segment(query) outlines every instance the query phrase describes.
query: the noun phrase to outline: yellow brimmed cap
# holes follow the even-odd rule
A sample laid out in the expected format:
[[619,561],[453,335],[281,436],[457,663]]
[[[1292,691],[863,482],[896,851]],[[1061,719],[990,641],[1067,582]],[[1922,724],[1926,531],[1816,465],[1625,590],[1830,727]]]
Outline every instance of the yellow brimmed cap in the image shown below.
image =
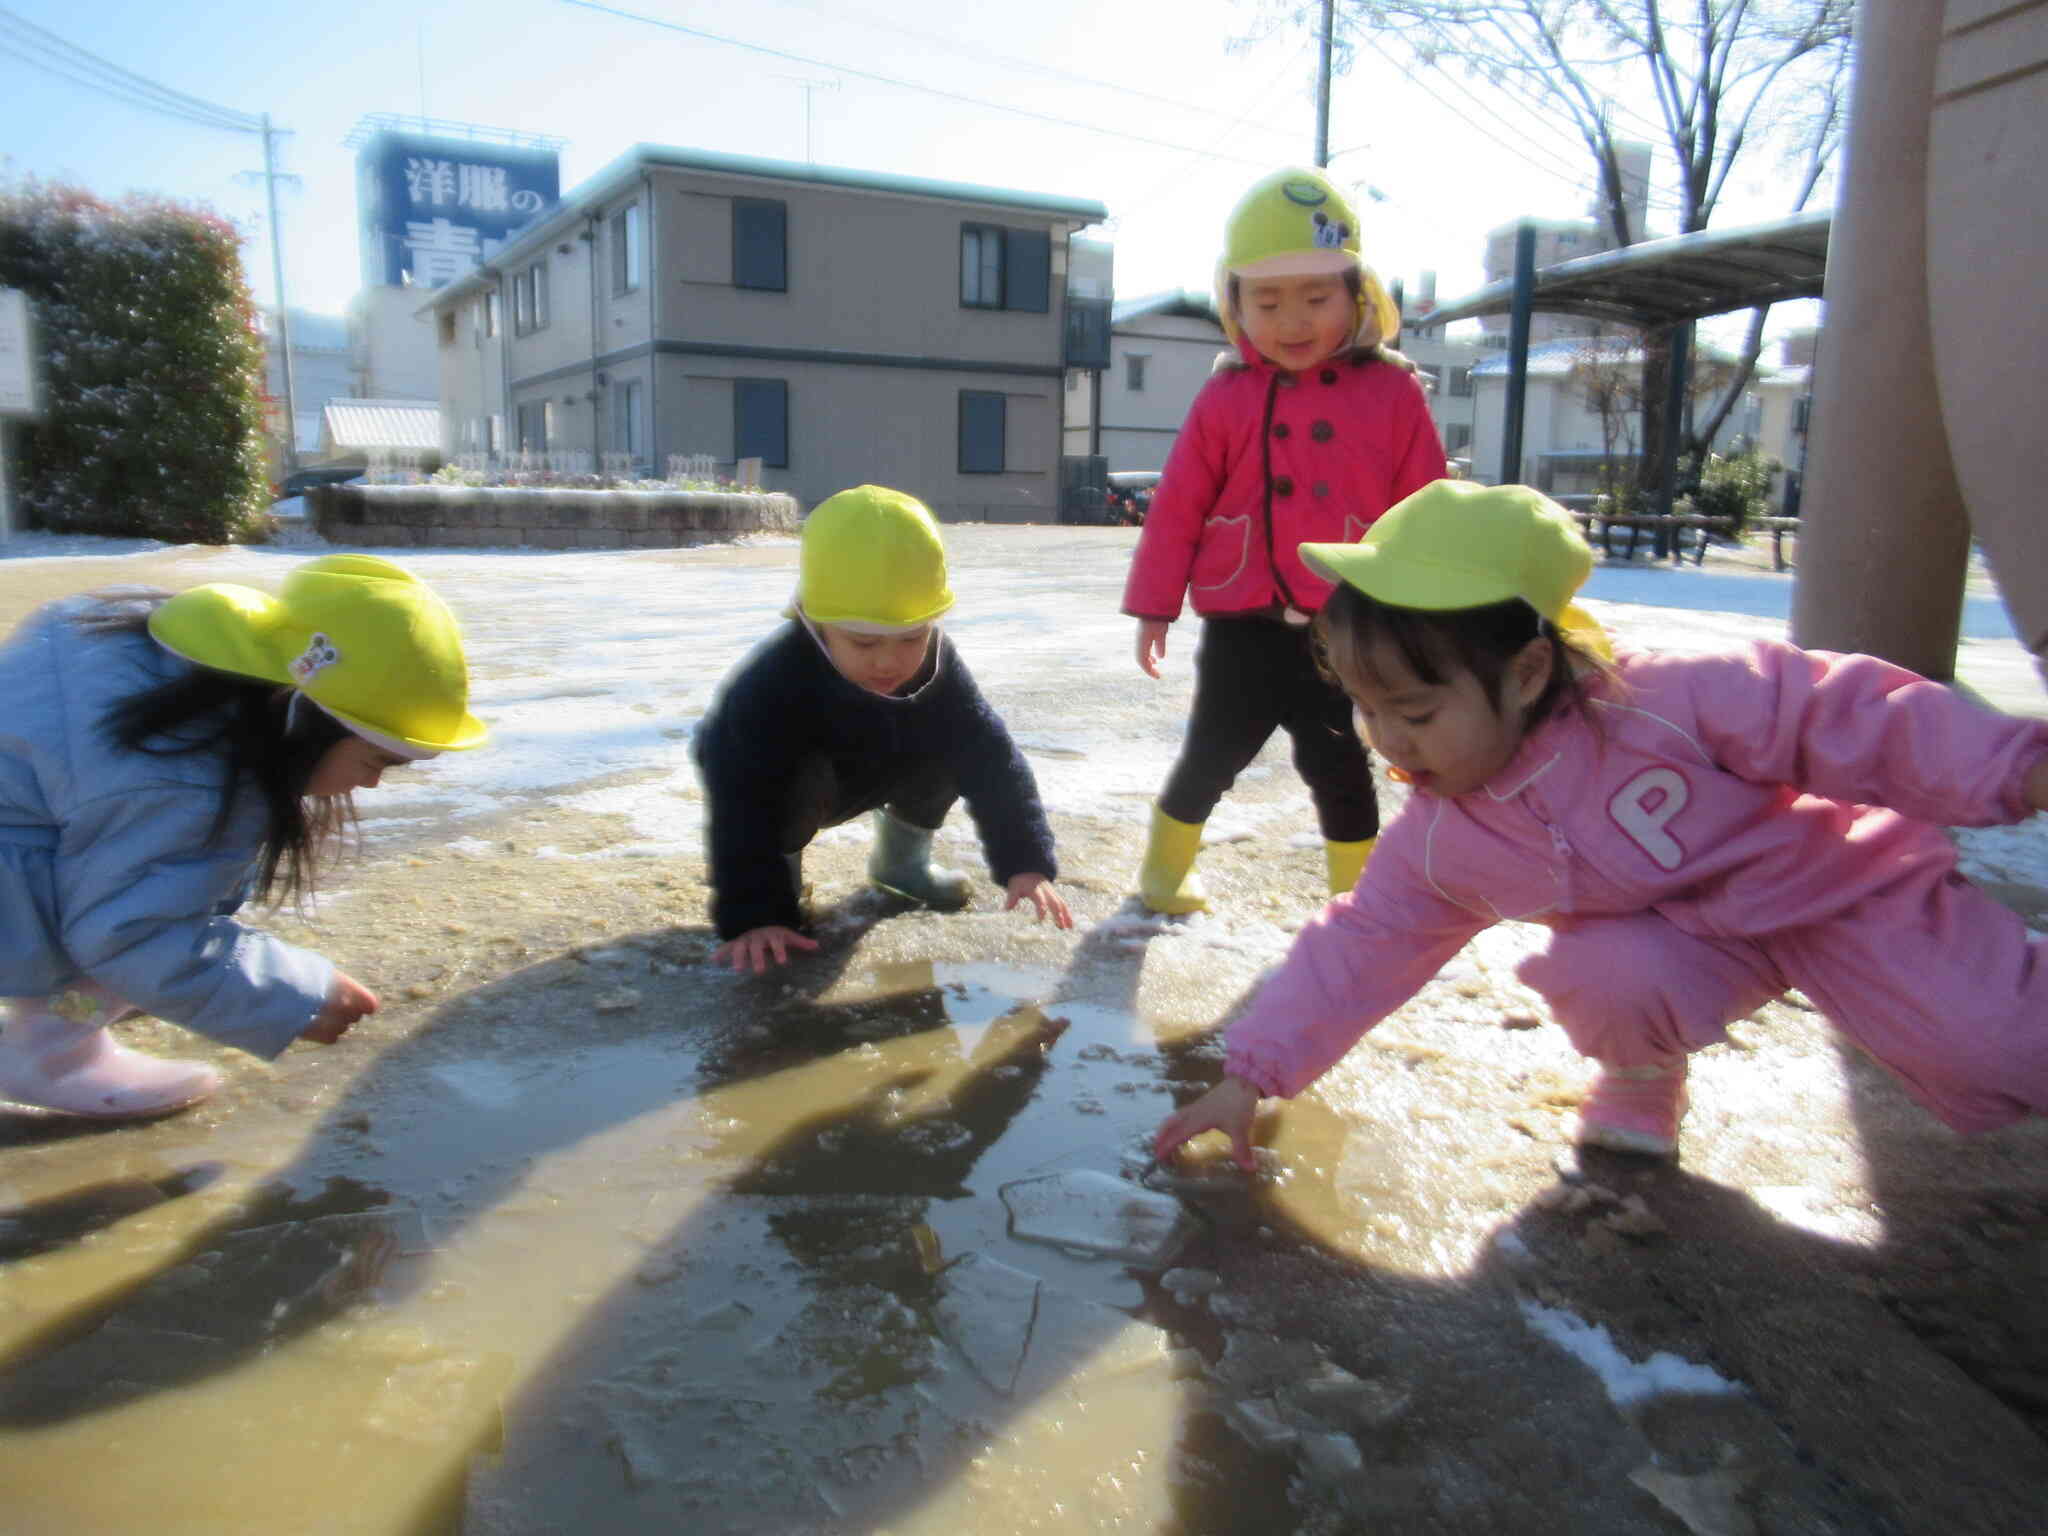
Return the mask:
[[925,504],[906,494],[879,486],[863,485],[836,493],[812,510],[802,525],[798,604],[813,623],[861,625],[885,629],[909,629],[933,621],[953,607],[954,597],[948,584],[944,544],[936,521]]
[[1536,490],[1522,485],[1485,486],[1472,481],[1437,480],[1392,506],[1356,543],[1303,543],[1299,551],[1305,563],[1332,580],[1343,582],[1390,606],[1439,611],[1472,608],[1520,597],[1553,623],[1563,623],[1572,599],[1592,571],[1593,555],[1569,513]]
[[165,649],[202,666],[296,688],[322,709],[364,736],[424,753],[473,748],[484,743],[487,728],[468,711],[467,671],[459,628],[451,611],[426,583],[394,563],[369,555],[337,554],[309,561],[288,573],[277,596],[235,583],[213,583],[189,589],[165,601],[150,618],[150,633]]

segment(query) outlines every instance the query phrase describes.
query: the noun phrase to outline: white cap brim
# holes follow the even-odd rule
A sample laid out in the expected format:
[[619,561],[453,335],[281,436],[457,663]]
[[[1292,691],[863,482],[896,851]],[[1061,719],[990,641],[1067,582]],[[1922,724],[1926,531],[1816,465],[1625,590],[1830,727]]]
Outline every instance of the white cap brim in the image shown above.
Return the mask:
[[1361,259],[1356,253],[1340,249],[1293,252],[1287,252],[1229,268],[1230,273],[1240,278],[1267,278],[1324,275],[1337,275],[1362,267]]

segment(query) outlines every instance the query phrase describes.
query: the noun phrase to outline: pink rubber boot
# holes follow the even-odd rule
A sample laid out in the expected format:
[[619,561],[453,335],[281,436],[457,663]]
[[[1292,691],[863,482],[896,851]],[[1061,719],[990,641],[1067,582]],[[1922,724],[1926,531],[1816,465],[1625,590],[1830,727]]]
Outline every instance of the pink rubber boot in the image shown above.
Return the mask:
[[1577,1143],[1619,1151],[1663,1157],[1676,1155],[1679,1126],[1687,1107],[1686,1080],[1687,1058],[1677,1054],[1652,1064],[1624,1067],[1601,1064],[1600,1072],[1580,1108]]
[[204,1065],[163,1060],[115,1043],[106,1026],[136,1010],[89,980],[48,998],[7,998],[8,1011],[0,1027],[0,1100],[64,1113],[110,1120],[142,1118],[181,1109],[209,1097],[220,1085],[219,1073]]

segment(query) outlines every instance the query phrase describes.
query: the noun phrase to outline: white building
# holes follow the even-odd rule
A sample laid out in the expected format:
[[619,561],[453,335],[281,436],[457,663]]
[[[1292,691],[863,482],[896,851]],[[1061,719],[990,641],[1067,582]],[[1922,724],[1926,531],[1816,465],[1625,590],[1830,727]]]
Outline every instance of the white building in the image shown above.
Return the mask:
[[[1532,345],[1528,354],[1519,468],[1513,475],[1503,475],[1508,358],[1504,350],[1495,351],[1473,366],[1474,432],[1470,455],[1472,478],[1488,484],[1511,478],[1566,500],[1599,492],[1611,465],[1634,459],[1640,450],[1640,407],[1641,348],[1633,335],[1560,338]],[[1781,401],[1804,387],[1795,380],[1781,386],[1769,375],[1752,383],[1715,437],[1714,450],[1726,453],[1753,445],[1789,464],[1796,459],[1797,447],[1790,434],[1795,408],[1779,402],[1766,410],[1766,399]],[[1733,363],[1728,355],[1703,347],[1695,351],[1695,363]]]
[[1228,344],[1210,296],[1180,289],[1115,303],[1111,312],[1109,367],[1101,371],[1075,369],[1068,371],[1064,417],[1067,454],[1101,456],[1110,471],[1162,470],[1190,406]]
[[[356,394],[351,376],[348,322],[341,317],[292,308],[286,310],[286,328],[289,334],[293,407],[296,416],[294,444],[298,456],[309,456],[317,451],[324,405],[331,399]],[[261,314],[265,352],[265,392],[273,421],[281,426],[285,388],[284,367],[275,307],[268,307]],[[273,444],[273,458],[280,457],[281,444]]]

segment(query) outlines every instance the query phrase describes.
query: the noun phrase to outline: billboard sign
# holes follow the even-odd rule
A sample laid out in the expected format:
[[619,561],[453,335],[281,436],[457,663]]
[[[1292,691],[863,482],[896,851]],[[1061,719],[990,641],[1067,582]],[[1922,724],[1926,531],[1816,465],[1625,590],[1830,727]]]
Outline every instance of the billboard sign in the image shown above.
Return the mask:
[[559,158],[557,150],[385,130],[372,134],[358,151],[358,193],[363,284],[439,288],[488,261],[515,231],[550,210],[559,199]]

